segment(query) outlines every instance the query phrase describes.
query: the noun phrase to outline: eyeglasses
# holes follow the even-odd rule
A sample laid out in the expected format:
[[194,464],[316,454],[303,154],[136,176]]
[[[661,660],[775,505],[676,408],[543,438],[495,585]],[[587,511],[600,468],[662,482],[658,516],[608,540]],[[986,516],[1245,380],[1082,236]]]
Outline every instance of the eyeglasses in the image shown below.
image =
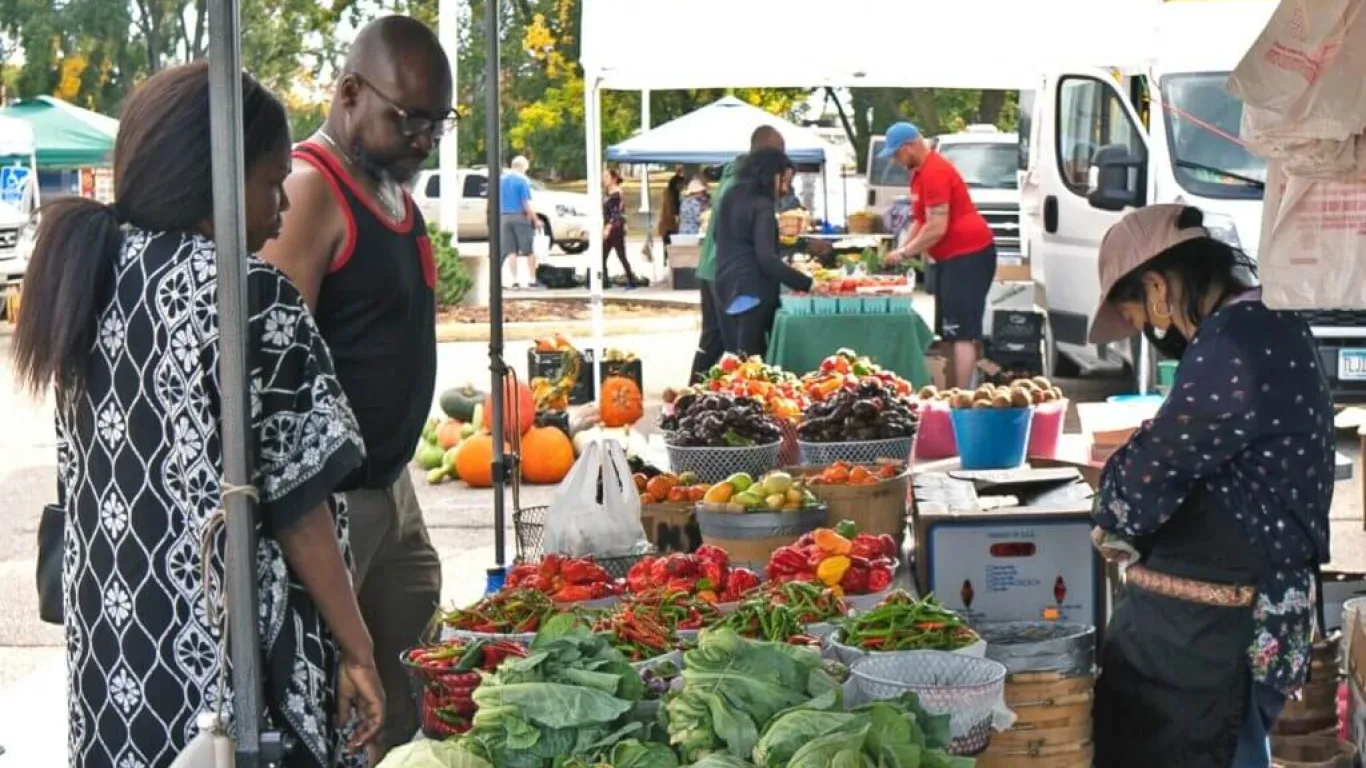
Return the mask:
[[356,79],[363,85],[368,88],[386,104],[399,119],[398,123],[400,132],[405,137],[410,139],[423,134],[428,134],[434,139],[440,139],[458,122],[459,116],[455,110],[448,110],[442,117],[433,117],[412,113],[367,80],[356,74]]

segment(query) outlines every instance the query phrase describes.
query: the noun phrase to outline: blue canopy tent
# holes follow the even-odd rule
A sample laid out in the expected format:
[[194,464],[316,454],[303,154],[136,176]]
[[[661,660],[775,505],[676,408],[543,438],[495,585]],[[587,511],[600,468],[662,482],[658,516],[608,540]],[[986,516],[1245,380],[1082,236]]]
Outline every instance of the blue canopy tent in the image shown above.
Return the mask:
[[608,161],[627,163],[675,163],[707,165],[728,163],[748,150],[751,133],[763,124],[777,129],[785,138],[787,154],[796,165],[819,166],[825,163],[828,144],[815,133],[730,96],[608,148],[606,154]]

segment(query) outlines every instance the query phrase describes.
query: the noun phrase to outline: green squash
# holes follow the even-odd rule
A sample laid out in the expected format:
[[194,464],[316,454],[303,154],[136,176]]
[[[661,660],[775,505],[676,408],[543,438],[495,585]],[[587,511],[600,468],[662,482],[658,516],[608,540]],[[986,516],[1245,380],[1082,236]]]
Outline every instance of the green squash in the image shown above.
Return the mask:
[[439,402],[441,409],[449,417],[467,423],[474,422],[474,409],[483,403],[486,393],[480,391],[468,383],[460,387],[446,390],[440,395]]
[[425,470],[434,470],[442,467],[445,452],[438,446],[427,442],[420,442],[414,458],[419,467]]

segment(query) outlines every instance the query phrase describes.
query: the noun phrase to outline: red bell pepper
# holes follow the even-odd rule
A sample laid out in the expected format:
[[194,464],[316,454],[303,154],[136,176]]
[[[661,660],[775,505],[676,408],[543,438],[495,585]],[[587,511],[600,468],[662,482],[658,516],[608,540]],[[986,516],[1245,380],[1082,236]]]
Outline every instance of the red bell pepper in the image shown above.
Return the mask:
[[886,589],[891,586],[893,579],[893,572],[889,567],[883,566],[875,566],[869,571],[867,588],[869,593],[877,593]]
[[776,579],[795,575],[806,570],[807,557],[794,546],[785,546],[775,549],[770,556],[767,567],[768,575],[772,578]]
[[657,559],[652,556],[645,556],[629,569],[627,576],[627,587],[630,592],[639,594],[650,590],[653,586],[652,571]]
[[[725,595],[732,596],[737,599],[759,586],[759,578],[754,572],[744,568],[735,568],[730,571],[727,577],[725,587]],[[725,602],[732,602],[728,598]]]
[[851,565],[846,571],[841,580],[839,585],[845,594],[859,595],[869,593],[869,579],[871,572],[869,568]]
[[898,558],[900,554],[899,548],[897,542],[891,535],[886,534],[882,534],[877,536],[883,547],[883,556],[894,560]]
[[729,557],[726,551],[718,547],[711,545],[703,545],[697,549],[694,555],[704,566],[708,563],[713,563],[719,565],[724,571],[729,565]]
[[877,536],[869,534],[858,534],[851,540],[851,555],[871,560],[883,556],[883,545]]
[[540,575],[548,579],[552,579],[559,575],[563,559],[561,555],[554,553],[547,553],[541,561],[539,569]]
[[569,584],[563,587],[553,595],[553,599],[558,602],[565,603],[579,602],[593,599],[593,590],[590,586]]

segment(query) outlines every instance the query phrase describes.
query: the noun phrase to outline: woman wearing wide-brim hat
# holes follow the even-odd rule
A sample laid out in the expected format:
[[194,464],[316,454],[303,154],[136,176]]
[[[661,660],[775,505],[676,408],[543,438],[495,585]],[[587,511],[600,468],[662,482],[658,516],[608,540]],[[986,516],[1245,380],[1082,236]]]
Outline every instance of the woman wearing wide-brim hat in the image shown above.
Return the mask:
[[1270,766],[1267,734],[1285,702],[1306,680],[1316,617],[1318,567],[1329,558],[1329,515],[1334,479],[1333,411],[1308,326],[1298,314],[1271,310],[1263,303],[1247,256],[1209,235],[1198,208],[1159,204],[1130,213],[1106,234],[1098,259],[1103,300],[1090,334],[1093,343],[1119,342],[1142,332],[1163,356],[1180,360],[1173,388],[1159,411],[1105,464],[1094,511],[1096,544],[1108,559],[1126,564],[1127,594],[1112,613],[1101,654],[1094,713],[1095,765],[1101,768]]

